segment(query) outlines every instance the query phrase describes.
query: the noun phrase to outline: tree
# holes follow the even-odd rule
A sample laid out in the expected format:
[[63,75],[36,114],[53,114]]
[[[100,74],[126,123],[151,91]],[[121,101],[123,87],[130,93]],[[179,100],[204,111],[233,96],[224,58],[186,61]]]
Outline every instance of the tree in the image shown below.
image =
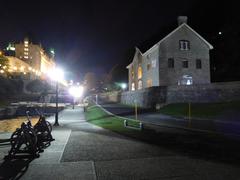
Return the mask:
[[91,72],[90,72],[86,73],[86,74],[84,78],[84,81],[88,90],[93,91],[96,89],[97,83],[97,79],[95,74]]
[[45,83],[42,81],[37,79],[35,80],[34,80],[27,84],[26,89],[31,92],[34,93],[43,93],[50,89],[50,86],[46,83]]
[[9,67],[9,61],[7,57],[1,54],[0,55],[0,70],[1,72],[0,73],[4,72],[4,74],[8,74],[8,71],[7,71]]

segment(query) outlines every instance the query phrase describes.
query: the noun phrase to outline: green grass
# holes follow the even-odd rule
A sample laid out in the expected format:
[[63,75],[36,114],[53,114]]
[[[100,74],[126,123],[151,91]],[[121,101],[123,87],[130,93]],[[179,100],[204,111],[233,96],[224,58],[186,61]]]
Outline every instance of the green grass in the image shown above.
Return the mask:
[[[234,102],[214,103],[192,103],[190,104],[191,110],[191,115],[192,117],[205,118],[213,118],[218,117],[228,112],[239,112],[240,110],[240,102],[238,101]],[[189,107],[188,103],[180,103],[176,104],[170,104],[165,106],[158,111],[158,112],[169,115],[176,116],[188,116]]]
[[7,106],[8,104],[9,103],[3,100],[0,100],[0,108],[3,108]]
[[[87,107],[86,118],[88,122],[101,127],[115,132],[133,137],[138,137],[142,136],[142,135],[141,131],[131,129],[124,127],[124,119],[113,116],[108,114],[99,107],[97,106],[92,106],[88,108]],[[134,127],[139,127],[139,123],[134,121],[128,121],[129,124]]]

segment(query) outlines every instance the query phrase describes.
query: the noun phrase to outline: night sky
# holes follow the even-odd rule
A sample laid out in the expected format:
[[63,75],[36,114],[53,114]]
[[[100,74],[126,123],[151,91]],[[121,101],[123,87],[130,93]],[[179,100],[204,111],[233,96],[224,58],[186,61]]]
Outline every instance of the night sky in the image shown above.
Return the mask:
[[56,53],[56,60],[67,72],[68,78],[73,78],[82,79],[86,72],[93,72],[101,75],[109,72],[114,65],[118,64],[121,72],[121,77],[126,78],[127,73],[125,67],[132,59],[135,46],[146,47],[153,44],[161,39],[162,35],[166,35],[175,28],[177,27],[177,16],[182,15],[187,15],[189,20],[188,24],[210,42],[214,45],[219,31],[224,31],[226,24],[230,24],[237,25],[239,21],[237,7],[231,4],[224,3],[217,1],[192,1],[181,0],[173,1],[154,1],[150,0],[142,1],[138,0],[120,1],[109,0],[109,1],[90,0],[77,2],[68,0],[63,2],[57,1],[31,1],[27,2],[21,1],[7,1],[1,2],[1,6],[0,15],[1,19],[0,40],[0,47],[3,49],[8,42],[20,42],[27,34],[35,43],[41,43],[45,49],[54,48]]

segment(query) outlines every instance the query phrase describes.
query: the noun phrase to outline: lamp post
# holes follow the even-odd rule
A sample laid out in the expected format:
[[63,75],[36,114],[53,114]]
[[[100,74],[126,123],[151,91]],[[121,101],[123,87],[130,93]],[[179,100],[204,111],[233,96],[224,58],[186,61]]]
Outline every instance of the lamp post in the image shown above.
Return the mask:
[[58,119],[58,88],[59,90],[58,85],[59,84],[57,80],[56,82],[56,108],[55,117],[55,121],[54,126],[59,126]]
[[58,117],[58,103],[59,87],[59,81],[63,80],[64,78],[64,74],[62,70],[58,68],[57,68],[53,69],[53,70],[49,72],[49,76],[52,80],[56,82],[56,106],[55,117],[55,121],[54,126],[59,126]]

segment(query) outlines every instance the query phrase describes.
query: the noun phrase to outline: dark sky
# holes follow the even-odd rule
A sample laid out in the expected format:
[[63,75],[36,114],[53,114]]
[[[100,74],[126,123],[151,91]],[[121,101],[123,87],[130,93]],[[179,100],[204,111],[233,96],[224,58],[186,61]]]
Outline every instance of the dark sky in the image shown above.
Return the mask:
[[131,61],[131,53],[135,46],[141,45],[148,40],[157,37],[158,33],[165,29],[169,29],[173,30],[177,25],[176,19],[178,15],[187,15],[189,18],[189,25],[206,38],[218,33],[225,22],[230,20],[234,15],[233,6],[219,1],[193,1],[182,0],[170,1],[156,1],[150,0],[142,1],[138,0],[120,1],[108,0],[110,1],[98,0],[77,1],[65,0],[63,2],[57,1],[11,1],[1,2],[1,6],[0,15],[1,19],[0,38],[0,47],[4,48],[9,41],[17,42],[23,39],[27,35],[36,42],[40,42],[47,49],[52,47],[55,48],[57,61],[68,73],[68,75],[73,75],[77,78],[82,78],[86,72],[94,72],[98,74],[102,74],[108,72],[115,64],[126,65]]

